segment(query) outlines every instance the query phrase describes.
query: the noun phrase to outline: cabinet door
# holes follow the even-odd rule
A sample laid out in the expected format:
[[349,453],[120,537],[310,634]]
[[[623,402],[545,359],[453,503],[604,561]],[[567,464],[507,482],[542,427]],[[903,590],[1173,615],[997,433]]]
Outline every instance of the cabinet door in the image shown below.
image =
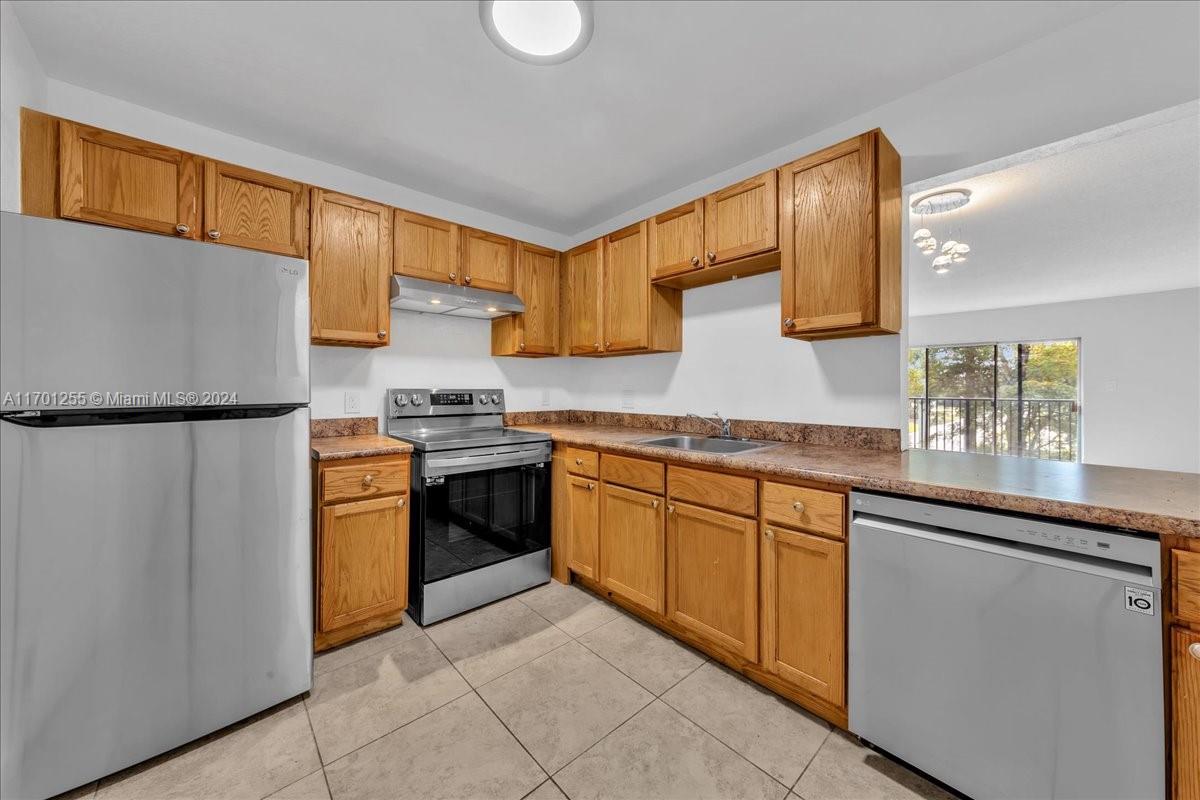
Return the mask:
[[706,262],[711,265],[723,263],[774,249],[778,246],[777,175],[774,169],[709,195],[705,199],[704,219]]
[[[879,132],[870,132],[806,157],[781,168],[781,202],[782,334],[787,335],[811,335],[857,329],[899,330],[899,158]],[[879,176],[885,176],[887,185],[881,185]]]
[[515,348],[518,353],[528,355],[556,355],[558,351],[559,283],[558,252],[526,243],[517,243],[516,293],[524,303],[526,310],[521,314],[515,316]]
[[845,544],[771,526],[764,528],[762,542],[762,664],[767,671],[836,706],[843,706],[845,698]]
[[312,245],[310,279],[312,338],[315,342],[376,346],[388,344],[390,325],[388,281],[391,273],[391,208],[382,205],[315,188],[312,192]]
[[664,509],[661,499],[649,494],[601,482],[600,583],[607,589],[660,615],[664,610],[664,538]]
[[394,242],[393,270],[395,274],[446,283],[459,283],[459,261],[460,233],[458,225],[438,219],[403,210],[395,209],[393,230]]
[[319,612],[320,631],[328,632],[375,617],[398,612],[407,606],[408,506],[405,496],[381,498],[326,506],[322,510],[320,537]]
[[642,222],[608,235],[604,241],[605,260],[603,274],[603,348],[607,353],[649,348],[650,292],[647,245],[647,222]]
[[652,278],[659,278],[703,268],[704,234],[704,201],[700,199],[657,215],[648,221],[649,260]]
[[107,131],[62,120],[59,124],[59,200],[62,217],[194,239],[200,237],[199,207],[200,202],[199,159],[187,153]]
[[1172,682],[1173,772],[1174,796],[1180,800],[1200,800],[1200,634],[1175,626],[1171,631],[1172,643]]
[[206,240],[300,258],[307,258],[308,228],[308,192],[304,184],[257,171],[211,160],[205,162],[204,228]]
[[461,283],[480,289],[504,292],[513,292],[514,256],[514,244],[511,239],[471,228],[463,228],[461,239]]
[[591,479],[575,476],[568,476],[568,501],[570,512],[570,547],[569,566],[572,571],[595,581],[598,575],[599,509],[599,495],[597,483]]
[[565,266],[565,277],[568,283],[569,310],[568,349],[572,355],[594,354],[602,351],[601,310],[602,295],[601,288],[604,252],[603,239],[598,239],[573,249],[564,254]]
[[757,523],[753,520],[682,503],[674,503],[667,506],[667,614],[670,619],[717,646],[736,653],[751,661],[757,660],[758,628],[758,552]]

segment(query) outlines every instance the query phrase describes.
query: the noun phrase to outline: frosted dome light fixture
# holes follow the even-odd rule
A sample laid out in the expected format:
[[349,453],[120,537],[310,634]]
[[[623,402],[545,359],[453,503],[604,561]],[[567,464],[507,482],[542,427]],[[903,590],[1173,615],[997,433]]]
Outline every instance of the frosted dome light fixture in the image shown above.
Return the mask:
[[593,26],[592,5],[588,0],[482,0],[479,5],[480,21],[487,36],[502,51],[518,60],[535,65],[549,65],[563,63],[578,55],[590,41]]

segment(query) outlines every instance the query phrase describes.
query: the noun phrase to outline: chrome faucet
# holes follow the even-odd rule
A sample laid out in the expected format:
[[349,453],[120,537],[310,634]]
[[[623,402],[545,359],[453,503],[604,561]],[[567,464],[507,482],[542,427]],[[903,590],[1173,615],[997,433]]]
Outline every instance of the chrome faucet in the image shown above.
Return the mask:
[[720,436],[724,438],[733,438],[731,432],[731,421],[720,416],[719,412],[714,411],[711,418],[688,412],[685,416],[699,419],[718,427],[720,430]]

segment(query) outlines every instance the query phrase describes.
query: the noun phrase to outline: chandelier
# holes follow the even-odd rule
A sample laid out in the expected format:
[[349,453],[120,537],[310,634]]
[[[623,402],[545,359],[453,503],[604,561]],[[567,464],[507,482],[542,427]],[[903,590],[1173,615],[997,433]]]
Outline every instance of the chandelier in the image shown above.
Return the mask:
[[[913,212],[921,216],[921,227],[913,233],[913,242],[923,255],[932,256],[931,267],[936,274],[945,274],[955,265],[965,262],[971,249],[969,245],[961,240],[961,232],[956,230],[957,215],[952,213],[964,206],[970,201],[971,192],[966,189],[948,189],[925,195],[912,201],[911,206]],[[947,238],[939,244],[938,239],[925,224],[925,216],[950,213]]]

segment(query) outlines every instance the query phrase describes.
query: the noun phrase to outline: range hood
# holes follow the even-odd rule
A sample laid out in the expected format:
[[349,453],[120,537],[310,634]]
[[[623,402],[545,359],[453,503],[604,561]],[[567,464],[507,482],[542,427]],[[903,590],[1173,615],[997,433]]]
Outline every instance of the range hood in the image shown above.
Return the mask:
[[390,304],[392,308],[416,312],[485,319],[491,319],[522,312],[526,309],[520,298],[514,294],[486,290],[397,275],[392,277],[390,293]]

